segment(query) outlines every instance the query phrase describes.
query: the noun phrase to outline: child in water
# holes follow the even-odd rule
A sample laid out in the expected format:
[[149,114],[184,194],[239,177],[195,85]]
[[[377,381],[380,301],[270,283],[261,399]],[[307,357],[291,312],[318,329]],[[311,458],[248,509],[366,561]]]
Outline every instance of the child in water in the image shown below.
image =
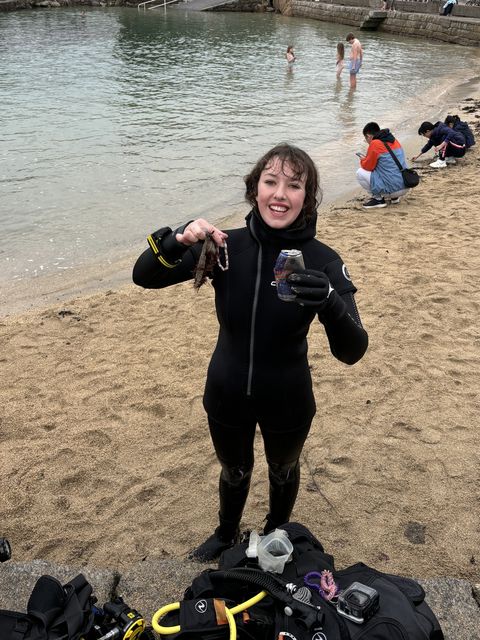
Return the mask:
[[292,66],[296,59],[293,46],[288,46],[286,54],[286,59],[289,66]]
[[341,41],[337,44],[336,63],[336,75],[337,79],[339,79],[341,75],[344,68],[344,58],[345,50],[344,45]]

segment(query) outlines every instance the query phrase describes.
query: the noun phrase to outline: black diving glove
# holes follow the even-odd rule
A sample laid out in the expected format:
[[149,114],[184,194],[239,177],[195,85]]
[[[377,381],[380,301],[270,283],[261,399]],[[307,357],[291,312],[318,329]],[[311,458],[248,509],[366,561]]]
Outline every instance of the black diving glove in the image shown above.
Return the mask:
[[302,306],[318,307],[320,310],[324,307],[333,289],[330,284],[329,280],[325,273],[310,269],[306,269],[292,273],[286,278],[296,296],[295,302]]

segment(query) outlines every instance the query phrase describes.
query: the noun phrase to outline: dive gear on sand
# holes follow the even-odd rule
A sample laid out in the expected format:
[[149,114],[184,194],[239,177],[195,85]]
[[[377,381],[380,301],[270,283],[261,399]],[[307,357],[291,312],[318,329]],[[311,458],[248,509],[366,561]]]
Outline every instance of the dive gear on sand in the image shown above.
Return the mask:
[[[155,614],[152,624],[155,630],[163,635],[174,636],[175,640],[191,640],[196,637],[205,640],[216,640],[227,637],[227,622],[231,640],[267,640],[293,638],[297,640],[364,640],[368,639],[383,640],[444,640],[444,635],[434,614],[424,600],[425,594],[419,583],[411,579],[384,573],[360,563],[339,571],[335,570],[333,557],[325,552],[321,544],[308,529],[297,523],[289,523],[279,527],[286,531],[293,546],[293,557],[280,575],[262,571],[246,554],[248,543],[238,544],[224,552],[220,558],[218,571],[208,569],[197,576],[185,593],[184,600],[162,608]],[[339,593],[330,600],[319,592],[322,575],[327,579],[327,573],[331,574],[323,587],[338,587]],[[222,601],[221,605],[215,609],[215,601]],[[233,615],[233,621],[229,619],[226,610]],[[342,598],[339,609],[336,602]],[[223,615],[216,615],[224,609]]]
[[[211,599],[207,600],[203,599],[193,602],[185,601],[173,603],[165,606],[158,610],[154,615],[152,619],[152,625],[155,631],[161,635],[169,635],[178,633],[192,629],[199,630],[195,625],[199,615],[203,618],[202,624],[205,628],[221,626],[227,623],[230,631],[229,640],[236,640],[237,636],[237,626],[234,616],[238,613],[243,612],[260,601],[267,595],[267,591],[262,591],[248,600],[230,608],[226,606],[226,601],[219,599]],[[160,622],[168,612],[180,610],[179,618],[183,624],[171,626],[161,626]]]
[[63,586],[54,576],[42,575],[37,581],[28,602],[26,614],[19,612],[0,610],[0,640],[154,640],[152,632],[146,628],[144,618],[134,609],[125,604],[121,597],[105,603],[102,609],[95,606],[96,598],[92,594],[92,587],[81,573]]
[[114,600],[105,604],[102,610],[97,610],[97,616],[101,616],[101,621],[93,626],[96,632],[101,634],[94,640],[139,640],[146,628],[145,620],[137,611],[126,605],[122,598],[119,597]]

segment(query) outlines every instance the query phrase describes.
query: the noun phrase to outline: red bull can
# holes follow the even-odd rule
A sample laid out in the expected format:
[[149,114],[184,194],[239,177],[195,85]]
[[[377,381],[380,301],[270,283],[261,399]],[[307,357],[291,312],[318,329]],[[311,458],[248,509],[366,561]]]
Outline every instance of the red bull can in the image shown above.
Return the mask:
[[299,250],[292,249],[290,250],[286,249],[281,251],[275,263],[274,272],[278,297],[283,301],[289,302],[295,300],[296,294],[292,292],[290,284],[287,282],[287,278],[294,270],[303,270],[305,267],[302,252]]

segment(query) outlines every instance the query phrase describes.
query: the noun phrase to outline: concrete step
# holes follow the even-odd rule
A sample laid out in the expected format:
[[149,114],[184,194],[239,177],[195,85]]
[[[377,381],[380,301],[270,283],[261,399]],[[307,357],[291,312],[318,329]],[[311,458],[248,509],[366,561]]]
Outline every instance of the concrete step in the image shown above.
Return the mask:
[[386,19],[388,14],[387,11],[377,10],[372,10],[362,22],[360,26],[360,30],[376,30],[381,23]]
[[180,2],[171,6],[179,9],[193,11],[200,11],[207,10],[211,8],[227,4],[233,0],[185,0],[182,2]]

